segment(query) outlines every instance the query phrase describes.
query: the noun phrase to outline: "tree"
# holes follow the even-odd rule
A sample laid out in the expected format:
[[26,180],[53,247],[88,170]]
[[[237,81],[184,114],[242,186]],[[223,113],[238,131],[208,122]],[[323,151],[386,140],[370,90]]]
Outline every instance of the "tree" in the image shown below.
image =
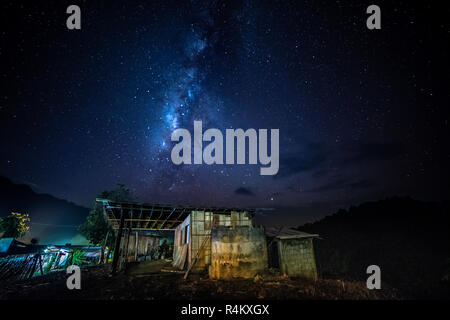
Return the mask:
[[[115,238],[111,228],[105,219],[101,206],[99,206],[96,202],[90,211],[86,220],[79,228],[79,230],[88,240],[92,245],[101,246],[107,245],[106,246],[110,247],[114,244]],[[112,201],[134,201],[134,197],[129,189],[122,184],[118,184],[114,189],[105,191],[100,194],[98,198],[108,199]],[[108,235],[107,244],[103,243]]]
[[10,216],[7,217],[0,220],[0,232],[3,232],[3,238],[21,238],[27,233],[30,228],[28,225],[30,219],[28,214],[24,214],[12,212]]
[[123,184],[117,184],[115,188],[111,190],[109,190],[102,192],[99,196],[99,198],[108,199],[108,200],[120,202],[120,201],[127,202],[135,201],[135,198],[131,191]]

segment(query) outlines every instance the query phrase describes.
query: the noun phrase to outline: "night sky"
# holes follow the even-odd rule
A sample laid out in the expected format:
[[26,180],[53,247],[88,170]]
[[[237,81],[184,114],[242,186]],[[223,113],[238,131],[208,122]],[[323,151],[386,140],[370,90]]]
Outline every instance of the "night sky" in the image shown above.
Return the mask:
[[[268,223],[297,225],[332,213],[339,208],[396,195],[406,195],[425,200],[446,200],[449,194],[449,152],[448,95],[444,88],[448,83],[448,18],[435,1],[416,5],[409,1],[166,1],[159,1],[45,1],[2,1],[1,17],[0,174],[17,183],[29,184],[36,192],[46,193],[89,207],[100,192],[121,182],[130,187],[141,202],[275,208],[259,218]],[[175,128],[185,128],[193,133],[193,120],[203,120],[203,128],[280,129],[280,170],[276,176],[260,176],[260,165],[174,165],[169,157],[173,144],[169,137]],[[374,3],[380,6],[382,14],[382,30],[368,30],[366,8]],[[77,3],[81,8],[81,30],[66,29],[66,7]]]

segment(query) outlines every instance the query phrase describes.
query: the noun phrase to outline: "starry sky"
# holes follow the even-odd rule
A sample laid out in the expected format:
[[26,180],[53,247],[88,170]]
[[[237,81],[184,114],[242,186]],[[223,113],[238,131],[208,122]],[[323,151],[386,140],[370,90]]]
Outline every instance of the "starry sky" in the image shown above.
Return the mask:
[[[396,195],[406,195],[425,200],[446,200],[450,194],[448,100],[444,87],[448,82],[448,19],[436,1],[414,5],[411,1],[376,1],[382,12],[382,30],[368,30],[366,8],[374,1],[164,1],[2,1],[0,124],[0,174],[16,182],[30,185],[36,192],[46,193],[89,207],[98,193],[123,182],[144,202],[271,208],[259,217],[263,223],[294,225],[315,220],[340,208]],[[260,176],[259,165],[174,165],[171,161],[171,132],[178,127],[193,132],[193,120],[203,120],[203,128],[280,129],[280,170],[276,176]],[[81,9],[81,30],[67,30],[66,25],[66,7],[77,3]]]

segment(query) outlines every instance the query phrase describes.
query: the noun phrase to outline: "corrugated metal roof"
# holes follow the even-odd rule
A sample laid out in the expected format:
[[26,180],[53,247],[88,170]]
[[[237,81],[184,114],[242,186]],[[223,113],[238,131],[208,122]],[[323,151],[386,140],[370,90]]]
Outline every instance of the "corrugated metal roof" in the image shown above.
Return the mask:
[[246,212],[253,216],[256,214],[257,209],[253,208],[233,208],[181,205],[159,204],[154,204],[127,202],[119,202],[106,199],[97,198],[96,201],[102,205],[105,216],[113,229],[119,229],[121,215],[123,214],[125,223],[127,229],[147,231],[152,230],[167,231],[174,230],[193,211],[203,211],[212,212],[218,214],[231,214],[231,212]]
[[270,227],[265,229],[266,236],[279,239],[284,239],[305,238],[311,238],[313,237],[316,238],[320,236],[317,234],[312,234],[286,227],[277,228],[275,227]]

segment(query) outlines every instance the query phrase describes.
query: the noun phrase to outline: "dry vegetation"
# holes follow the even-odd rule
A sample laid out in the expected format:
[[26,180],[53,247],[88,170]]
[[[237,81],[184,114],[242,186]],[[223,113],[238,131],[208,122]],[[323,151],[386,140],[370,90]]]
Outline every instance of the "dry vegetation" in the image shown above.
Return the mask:
[[109,268],[104,266],[87,268],[82,270],[82,290],[67,290],[65,282],[67,277],[63,272],[33,279],[32,281],[3,284],[0,293],[0,299],[99,299],[103,300],[118,299],[134,300],[185,299],[232,299],[265,299],[269,300],[288,299],[398,299],[395,290],[384,288],[380,290],[368,290],[363,282],[345,282],[337,280],[322,280],[314,281],[302,279],[290,279],[273,273],[262,277],[258,276],[254,279],[248,280],[221,281],[208,279],[206,275],[190,275],[187,280],[183,280],[183,274],[172,272],[160,272],[162,264],[154,262],[145,268],[141,265],[133,267],[127,271],[113,276],[109,276]]

